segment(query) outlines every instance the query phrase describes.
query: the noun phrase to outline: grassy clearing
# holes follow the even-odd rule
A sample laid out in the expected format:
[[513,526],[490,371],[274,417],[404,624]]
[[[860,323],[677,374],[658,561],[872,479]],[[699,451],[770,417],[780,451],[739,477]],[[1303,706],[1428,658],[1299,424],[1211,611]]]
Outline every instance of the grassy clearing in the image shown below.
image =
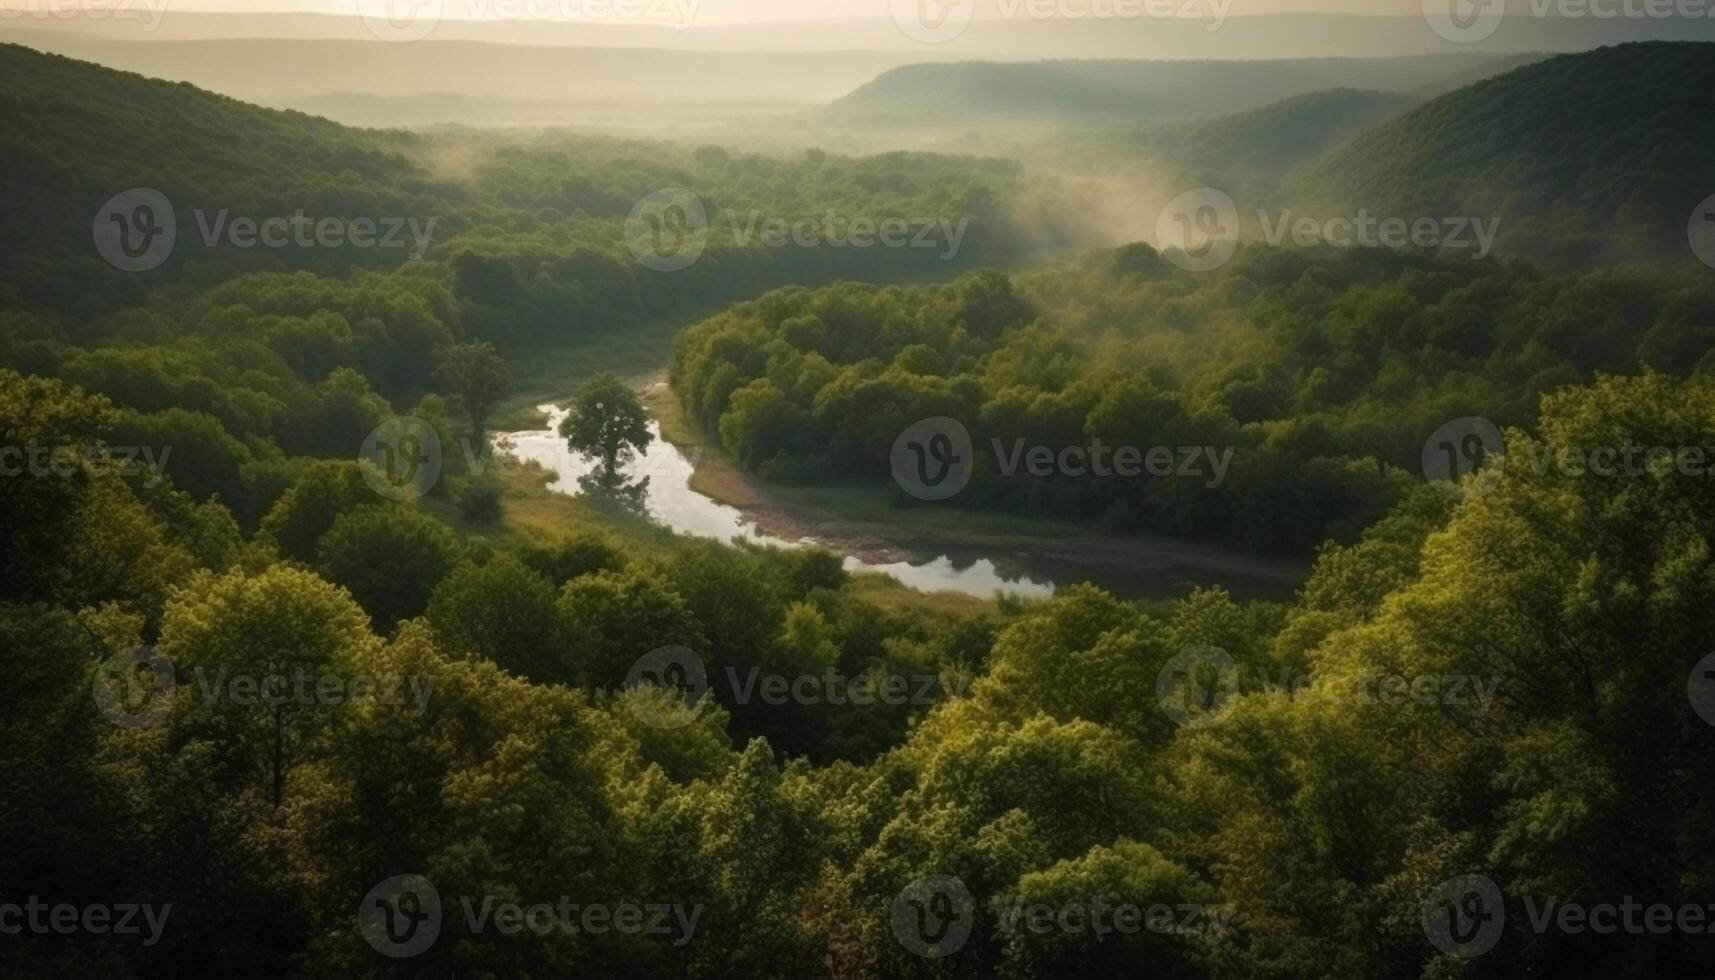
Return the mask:
[[495,431],[518,430],[541,424],[542,418],[536,406],[566,398],[587,378],[609,370],[638,385],[664,372],[673,339],[686,321],[667,320],[582,336],[562,344],[529,348],[516,352],[510,362],[512,393],[494,410],[489,427]]
[[689,483],[691,489],[718,502],[743,510],[768,506],[772,499],[719,446],[708,443],[686,417],[677,400],[664,384],[649,390],[644,397],[644,403],[659,424],[663,438],[693,457],[696,466]]
[[528,544],[584,535],[606,536],[626,543],[630,552],[658,556],[666,554],[674,537],[670,531],[641,518],[598,508],[582,497],[558,492],[547,471],[510,462],[490,470],[503,489],[501,522],[497,525],[471,523],[460,516],[454,504],[426,497],[420,502],[425,510],[460,533],[497,546]]
[[893,612],[915,612],[930,611],[950,619],[997,612],[997,602],[994,598],[976,596],[956,591],[922,592],[911,588],[884,574],[872,572],[861,572],[851,575],[848,589],[851,593],[883,609]]

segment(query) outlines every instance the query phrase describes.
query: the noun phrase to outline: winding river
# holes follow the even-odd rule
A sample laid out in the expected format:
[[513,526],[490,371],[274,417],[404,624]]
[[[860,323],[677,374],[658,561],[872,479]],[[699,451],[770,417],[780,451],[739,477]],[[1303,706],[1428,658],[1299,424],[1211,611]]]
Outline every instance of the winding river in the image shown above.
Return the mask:
[[[1000,591],[1028,597],[1049,596],[1058,585],[1089,581],[1126,598],[1161,598],[1182,596],[1198,585],[1223,585],[1236,596],[1250,598],[1285,598],[1293,593],[1302,573],[1249,562],[1197,546],[1141,539],[1123,563],[1056,559],[1016,552],[990,553],[951,547],[908,547],[913,560],[878,564],[846,553],[843,562],[847,570],[885,573],[908,586],[925,591],[954,591],[987,598]],[[818,543],[842,552],[834,543],[787,540],[762,533],[742,511],[698,493],[689,486],[695,462],[678,447],[660,437],[659,425],[652,420],[650,448],[624,469],[628,479],[649,478],[646,508],[652,519],[680,533],[726,541],[738,539],[785,548]],[[566,410],[547,403],[538,408],[548,417],[546,427],[497,435],[497,449],[558,474],[552,486],[558,493],[579,494],[578,480],[596,466],[570,450],[557,430]]]

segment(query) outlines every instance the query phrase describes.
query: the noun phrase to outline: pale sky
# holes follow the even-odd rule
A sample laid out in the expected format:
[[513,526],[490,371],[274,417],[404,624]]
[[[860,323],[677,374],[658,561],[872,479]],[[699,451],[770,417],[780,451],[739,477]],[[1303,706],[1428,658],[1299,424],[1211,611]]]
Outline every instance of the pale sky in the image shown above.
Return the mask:
[[[699,0],[697,22],[705,24],[808,20],[889,18],[891,0]],[[1420,0],[1224,0],[1230,3],[1230,16],[1292,12],[1320,12],[1418,15]],[[356,11],[359,0],[165,0],[170,11],[247,12],[300,12],[349,15]],[[538,15],[553,20],[558,9],[577,9],[603,0],[445,0],[447,15],[461,18],[472,15],[465,11],[488,12],[491,19],[525,19],[519,12],[540,11]],[[1128,0],[1133,3],[1161,4],[1166,9],[1177,9],[1191,3],[1193,14],[1208,0]],[[1100,9],[1116,0],[1051,0],[1085,9]],[[980,11],[1005,0],[980,0]],[[395,0],[402,5],[433,0]],[[1027,3],[1045,0],[1018,0]]]

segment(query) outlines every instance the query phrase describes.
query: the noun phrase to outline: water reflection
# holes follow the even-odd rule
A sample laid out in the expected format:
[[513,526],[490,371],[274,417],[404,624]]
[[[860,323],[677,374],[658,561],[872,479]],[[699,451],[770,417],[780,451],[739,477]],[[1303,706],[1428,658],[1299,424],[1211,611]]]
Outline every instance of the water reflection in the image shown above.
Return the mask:
[[[645,510],[652,519],[680,533],[726,541],[737,539],[789,548],[816,541],[795,542],[763,534],[737,509],[713,500],[691,489],[689,483],[696,466],[693,458],[661,437],[658,424],[652,420],[649,427],[653,440],[647,450],[622,469],[628,480],[649,479]],[[918,562],[870,563],[849,555],[843,560],[846,569],[885,572],[908,586],[926,591],[951,590],[989,598],[998,590],[1028,596],[1051,596],[1055,587],[1053,581],[1019,572],[1003,574],[989,557],[956,559],[944,554]],[[561,493],[579,494],[579,479],[595,471],[600,464],[571,451],[557,430],[567,411],[550,404],[539,407],[548,417],[547,428],[507,434],[497,437],[497,448],[526,461],[532,461],[559,475],[552,486]]]

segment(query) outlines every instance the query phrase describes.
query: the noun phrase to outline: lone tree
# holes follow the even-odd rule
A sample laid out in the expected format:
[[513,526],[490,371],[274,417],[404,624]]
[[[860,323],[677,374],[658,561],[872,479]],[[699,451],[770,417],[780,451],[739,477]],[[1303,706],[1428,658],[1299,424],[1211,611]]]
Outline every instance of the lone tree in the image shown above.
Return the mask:
[[582,481],[587,489],[613,494],[640,495],[647,486],[647,477],[631,487],[624,486],[620,470],[637,455],[647,450],[654,438],[648,428],[649,417],[633,390],[612,373],[604,373],[587,382],[575,393],[571,407],[559,430],[571,449],[585,458],[600,460],[599,471]]
[[462,405],[478,437],[482,436],[488,414],[508,391],[509,383],[505,362],[490,343],[455,344],[441,351],[436,372],[438,378],[446,384]]

